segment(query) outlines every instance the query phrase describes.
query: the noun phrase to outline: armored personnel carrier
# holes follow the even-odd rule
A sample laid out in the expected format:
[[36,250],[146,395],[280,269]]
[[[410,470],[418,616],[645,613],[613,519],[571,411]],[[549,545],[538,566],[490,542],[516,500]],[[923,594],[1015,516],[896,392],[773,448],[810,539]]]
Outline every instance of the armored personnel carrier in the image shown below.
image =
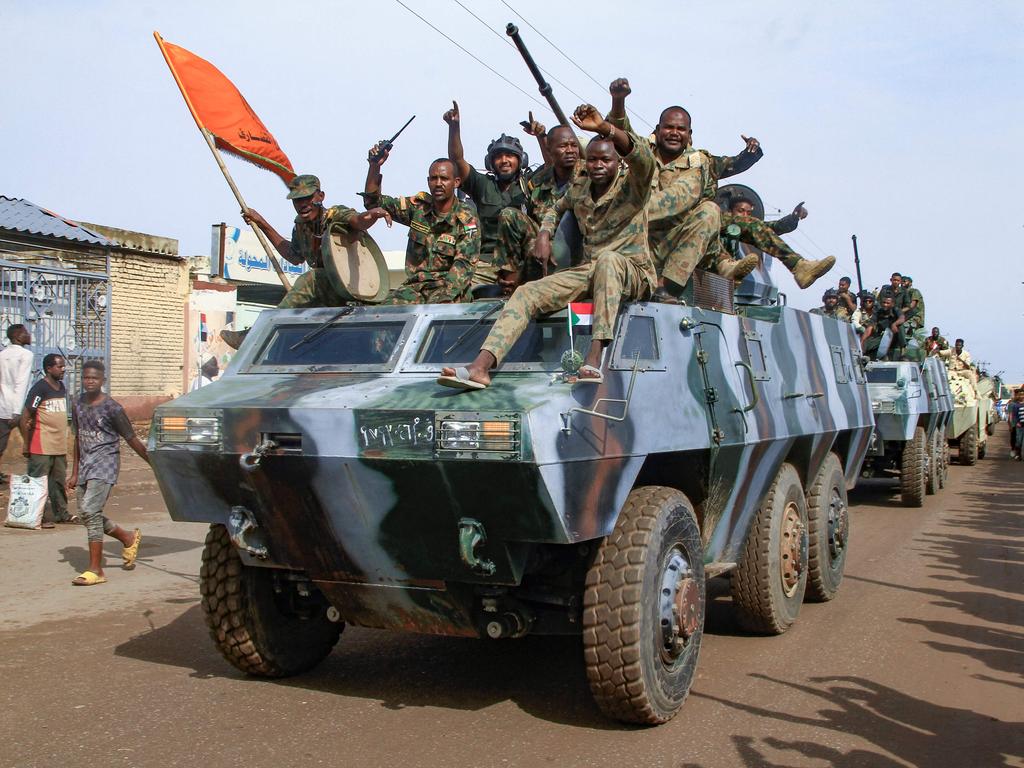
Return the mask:
[[863,473],[864,477],[881,476],[898,476],[903,506],[920,507],[926,494],[934,494],[944,486],[948,472],[948,446],[945,439],[947,425],[952,415],[952,401],[944,367],[936,357],[929,357],[920,364],[913,362],[872,362],[867,364],[867,378],[875,424]]
[[987,448],[987,431],[989,403],[979,393],[979,383],[977,375],[972,368],[951,369],[947,370],[950,389],[953,397],[954,411],[947,427],[946,435],[949,446],[957,448],[957,462],[963,465],[974,466],[979,458],[984,458]]
[[576,381],[570,349],[589,342],[584,307],[539,319],[530,325],[486,390],[458,393],[435,384],[440,368],[473,359],[501,303],[265,311],[220,380],[158,408],[149,439],[153,466],[172,518],[210,523],[201,570],[202,607],[214,642],[229,662],[253,676],[281,677],[310,669],[329,654],[346,624],[392,630],[500,639],[535,634],[582,634],[585,666],[595,700],[608,715],[628,722],[661,723],[675,716],[691,686],[703,637],[707,578],[728,573],[739,621],[751,632],[781,634],[796,620],[803,600],[830,601],[842,580],[849,535],[847,491],[858,478],[874,425],[858,341],[849,324],[785,307],[761,269],[745,280],[742,306],[733,306],[732,284],[710,274],[693,278],[690,307],[638,302],[622,307],[600,385]]

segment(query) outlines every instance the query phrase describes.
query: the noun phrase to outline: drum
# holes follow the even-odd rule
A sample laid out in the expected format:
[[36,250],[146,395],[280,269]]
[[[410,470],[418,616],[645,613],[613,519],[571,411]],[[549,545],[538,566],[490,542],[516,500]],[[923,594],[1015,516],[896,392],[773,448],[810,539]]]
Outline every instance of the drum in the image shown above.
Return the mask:
[[330,226],[322,241],[321,248],[324,267],[333,287],[343,298],[365,303],[378,303],[386,297],[390,289],[390,283],[388,269],[381,250],[374,240],[366,232],[360,232],[358,238],[353,240],[344,224],[337,222]]

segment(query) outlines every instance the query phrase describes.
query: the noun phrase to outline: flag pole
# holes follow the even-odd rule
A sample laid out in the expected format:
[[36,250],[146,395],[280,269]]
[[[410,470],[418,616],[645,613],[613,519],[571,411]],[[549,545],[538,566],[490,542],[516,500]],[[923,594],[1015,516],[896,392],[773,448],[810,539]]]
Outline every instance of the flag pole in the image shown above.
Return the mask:
[[[200,132],[203,136],[216,162],[242,210],[247,211],[248,207],[223,160],[221,154],[217,149],[210,132],[201,124],[185,88],[171,62],[163,43],[163,39],[158,32],[154,31],[154,37],[189,110]],[[264,234],[256,225],[250,225],[268,256],[269,261],[273,267],[281,283],[286,290],[290,290],[292,286],[275,255],[274,250]]]

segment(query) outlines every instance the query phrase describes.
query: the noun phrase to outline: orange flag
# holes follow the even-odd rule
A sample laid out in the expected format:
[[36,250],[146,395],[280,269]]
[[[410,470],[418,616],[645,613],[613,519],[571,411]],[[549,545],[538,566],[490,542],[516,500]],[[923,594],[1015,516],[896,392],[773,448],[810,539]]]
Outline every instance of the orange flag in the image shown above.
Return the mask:
[[287,183],[296,175],[291,163],[276,141],[236,87],[215,66],[185,49],[164,41],[157,32],[153,34],[193,116],[201,130],[209,132],[218,148],[275,173]]

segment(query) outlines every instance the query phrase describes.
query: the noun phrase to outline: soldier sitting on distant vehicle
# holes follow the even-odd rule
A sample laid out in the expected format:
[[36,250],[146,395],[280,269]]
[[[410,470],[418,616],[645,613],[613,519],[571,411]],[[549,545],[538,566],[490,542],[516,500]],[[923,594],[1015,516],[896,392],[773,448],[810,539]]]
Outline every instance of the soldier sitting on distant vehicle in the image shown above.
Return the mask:
[[461,182],[456,163],[449,158],[438,158],[429,165],[427,181],[429,192],[421,192],[409,197],[391,197],[380,194],[382,176],[380,169],[390,152],[377,143],[368,153],[368,171],[363,196],[365,205],[372,210],[382,208],[393,220],[410,228],[406,253],[405,282],[389,294],[381,303],[387,305],[437,303],[453,303],[471,300],[471,284],[479,255],[481,238],[476,215],[456,198],[455,193]]
[[655,159],[647,142],[603,119],[595,108],[587,103],[577,108],[572,119],[579,128],[599,135],[587,145],[585,174],[581,174],[562,198],[545,215],[533,255],[543,264],[550,258],[551,240],[561,216],[572,210],[585,237],[581,264],[520,286],[512,295],[485,340],[476,359],[467,367],[444,367],[437,383],[461,389],[483,389],[491,383],[490,371],[500,364],[535,316],[565,308],[571,302],[590,296],[594,299],[592,343],[579,372],[579,383],[603,383],[601,364],[603,352],[611,340],[620,303],[650,297],[657,279],[648,246],[647,205],[655,172]]
[[908,275],[901,275],[901,288],[905,296],[906,306],[905,313],[907,320],[906,325],[911,333],[923,328],[925,323],[925,304],[923,296],[919,290],[913,287],[913,278]]
[[[894,298],[890,295],[886,295],[881,301],[881,306],[877,308],[864,330],[861,340],[864,353],[873,359],[900,360],[905,342],[902,327],[905,321],[905,316],[894,307]],[[891,331],[892,335],[887,352],[883,355],[878,354],[881,342],[887,331]]]
[[948,350],[948,342],[940,333],[940,329],[934,326],[931,330],[931,334],[926,340],[926,349],[927,355],[935,355],[944,350]]
[[876,307],[875,295],[866,289],[860,292],[860,300],[861,306],[853,314],[851,318],[851,322],[856,333],[862,334],[873,318]]
[[850,320],[857,309],[857,304],[856,297],[850,292],[851,280],[849,276],[844,276],[839,279],[837,292],[839,301],[838,306],[838,310],[839,316],[846,320]]
[[847,320],[847,318],[839,316],[839,296],[836,289],[829,288],[824,293],[822,297],[823,306],[810,309],[811,313],[838,319]]
[[[259,228],[282,257],[291,264],[307,264],[311,268],[299,277],[278,305],[278,309],[344,306],[348,301],[339,295],[332,285],[323,266],[321,251],[322,238],[332,224],[339,222],[345,225],[353,242],[361,231],[367,231],[378,219],[385,218],[390,226],[390,218],[381,208],[374,208],[361,213],[345,206],[323,207],[324,194],[317,176],[305,174],[295,177],[288,185],[289,191],[286,198],[292,201],[296,214],[291,240],[286,240],[256,211],[250,208],[242,211],[242,216],[246,223]],[[234,349],[239,349],[248,331],[225,330],[220,331],[221,338]]]

